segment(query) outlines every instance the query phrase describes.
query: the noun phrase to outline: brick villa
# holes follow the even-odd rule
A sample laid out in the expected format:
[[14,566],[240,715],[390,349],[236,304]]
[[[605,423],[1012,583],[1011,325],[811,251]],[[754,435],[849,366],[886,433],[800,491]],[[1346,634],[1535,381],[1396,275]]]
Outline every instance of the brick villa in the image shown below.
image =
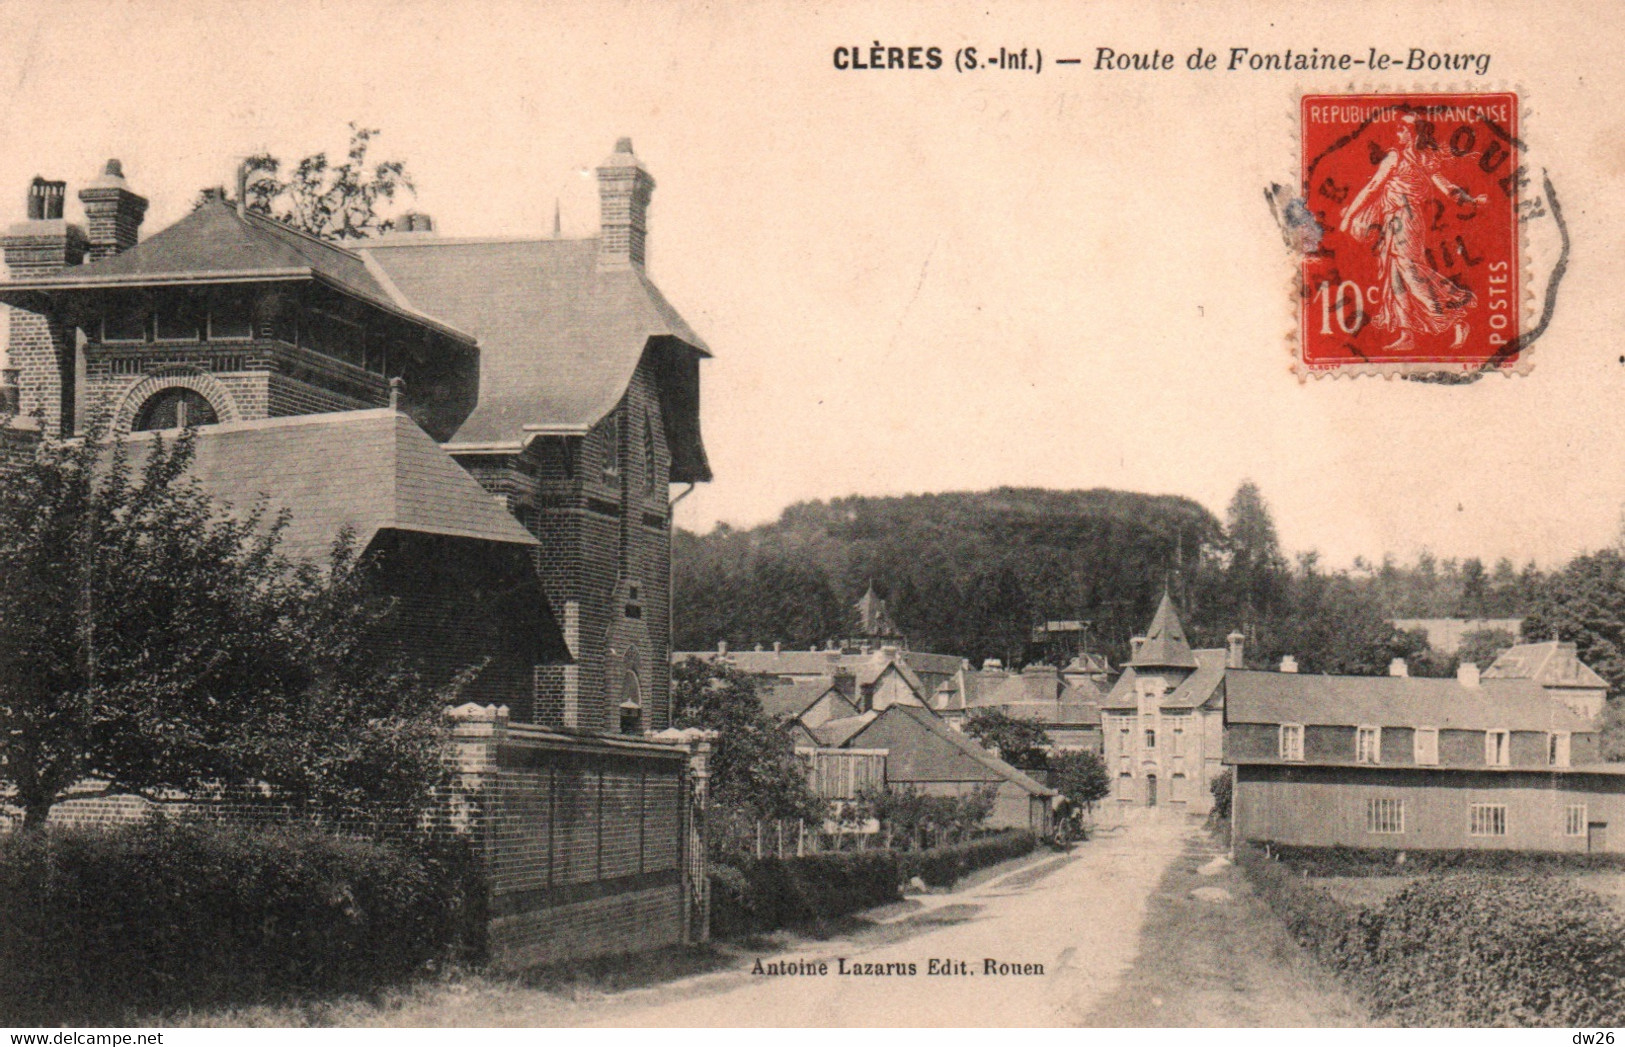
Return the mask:
[[128,435],[137,454],[151,431],[201,425],[195,474],[211,495],[241,513],[261,494],[292,516],[287,552],[319,559],[341,528],[352,528],[412,604],[408,629],[445,664],[488,662],[459,716],[464,781],[482,797],[494,956],[517,963],[660,944],[704,933],[703,853],[693,842],[689,749],[651,739],[670,729],[670,486],[710,480],[699,420],[699,371],[708,349],[650,281],[644,262],[653,180],[625,138],[597,168],[602,223],[598,236],[462,238],[437,235],[427,215],[408,216],[402,232],[338,246],[247,211],[216,192],[186,217],[143,241],[139,233],[148,202],[131,189],[116,161],[80,192],[86,227],[65,220],[66,183],[34,180],[27,219],[4,233],[10,368],[0,406],[16,413],[0,451],[23,454],[34,425],[65,439],[102,425]]

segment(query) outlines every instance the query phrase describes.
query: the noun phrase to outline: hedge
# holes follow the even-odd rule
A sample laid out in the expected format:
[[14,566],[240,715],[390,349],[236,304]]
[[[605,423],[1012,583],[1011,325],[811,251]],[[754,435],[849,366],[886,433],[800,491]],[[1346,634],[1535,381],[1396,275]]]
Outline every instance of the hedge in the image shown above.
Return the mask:
[[794,926],[814,925],[858,911],[898,900],[901,877],[897,851],[879,850],[863,852],[833,852],[789,858],[767,858],[744,862],[739,866],[717,865],[712,868],[712,930],[716,936],[724,938]]
[[952,887],[960,878],[976,870],[1031,853],[1038,845],[1037,837],[1025,830],[1012,830],[964,843],[905,853],[900,856],[904,882],[917,876],[930,887]]
[[1539,852],[1475,849],[1403,850],[1338,846],[1324,847],[1270,844],[1269,850],[1272,856],[1299,872],[1312,877],[1325,876],[1354,877],[1456,871],[1477,871],[1503,873],[1625,870],[1625,855],[1615,853]]
[[1248,846],[1239,854],[1243,867],[1301,943],[1363,990],[1377,1014],[1388,1014],[1407,1025],[1460,1026],[1612,1027],[1625,1024],[1625,917],[1601,897],[1557,875],[1513,876],[1477,872],[1436,874],[1419,878],[1375,908],[1361,909],[1342,905],[1310,880]]
[[1010,831],[961,844],[913,852],[885,850],[823,853],[791,858],[768,858],[712,866],[712,931],[717,937],[726,938],[796,926],[811,926],[900,899],[901,885],[917,875],[929,886],[950,886],[966,873],[1032,852],[1038,841],[1029,831]]
[[158,819],[142,824],[105,829],[55,829],[0,837],[0,1024],[116,1020],[143,1011],[265,1000],[301,992],[366,991],[421,969],[456,944],[478,944],[469,929],[480,922],[463,909],[470,866],[467,853],[453,846],[412,854],[376,843],[325,836],[309,830],[174,823]]

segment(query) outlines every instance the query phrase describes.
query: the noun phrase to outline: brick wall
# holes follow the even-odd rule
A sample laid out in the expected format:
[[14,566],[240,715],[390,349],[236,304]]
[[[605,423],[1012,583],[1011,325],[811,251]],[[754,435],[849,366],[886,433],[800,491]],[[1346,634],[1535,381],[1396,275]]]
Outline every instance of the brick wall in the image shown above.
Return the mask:
[[537,439],[523,455],[463,455],[458,460],[492,493],[501,497],[542,544],[536,556],[552,611],[568,635],[577,664],[537,670],[535,716],[538,724],[617,732],[628,671],[636,671],[643,704],[642,729],[658,731],[670,726],[670,550],[668,489],[671,464],[654,368],[647,356],[639,366],[619,407],[583,437]]
[[512,724],[489,711],[465,706],[456,737],[461,759],[460,789],[474,802],[487,887],[489,959],[493,966],[515,968],[564,959],[650,949],[703,937],[704,877],[703,853],[697,867],[688,750],[676,746],[556,735],[538,727]]
[[[15,308],[8,310],[8,365],[19,369],[20,411],[25,415],[40,414],[48,432],[70,435],[74,410],[75,330],[55,318]],[[89,245],[81,229],[60,221],[31,221],[13,227],[4,238],[4,259],[11,278],[17,280],[46,276],[82,263]]]

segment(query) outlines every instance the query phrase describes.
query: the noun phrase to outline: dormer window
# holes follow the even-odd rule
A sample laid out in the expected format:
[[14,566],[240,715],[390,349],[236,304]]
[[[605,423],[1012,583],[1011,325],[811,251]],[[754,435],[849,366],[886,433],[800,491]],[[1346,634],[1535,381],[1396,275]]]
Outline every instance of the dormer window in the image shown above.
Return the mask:
[[1571,751],[1571,736],[1569,732],[1551,732],[1548,736],[1548,760],[1549,766],[1558,767],[1570,767]]
[[1377,726],[1361,726],[1357,728],[1356,741],[1356,762],[1373,764],[1380,763],[1381,757],[1381,728]]
[[1280,760],[1299,761],[1304,760],[1303,749],[1303,726],[1299,724],[1282,724],[1279,729],[1278,750]]
[[1419,765],[1437,765],[1439,761],[1438,756],[1438,729],[1431,727],[1417,727],[1414,732],[1413,738],[1414,752],[1414,761]]
[[1485,763],[1489,766],[1509,766],[1510,759],[1509,746],[1509,732],[1504,729],[1486,730],[1485,739]]

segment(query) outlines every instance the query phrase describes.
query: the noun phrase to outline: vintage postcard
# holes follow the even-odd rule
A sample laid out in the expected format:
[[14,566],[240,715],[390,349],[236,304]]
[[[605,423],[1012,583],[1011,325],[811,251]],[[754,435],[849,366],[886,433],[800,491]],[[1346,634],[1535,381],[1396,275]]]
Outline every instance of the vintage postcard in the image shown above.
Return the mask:
[[1528,1027],[1603,1045],[1625,1021],[1625,625],[1625,29],[1606,3],[901,3],[297,0],[271,6],[180,0],[2,0],[0,38],[0,1023],[41,1043],[182,1043],[222,1028],[1043,1028]]

